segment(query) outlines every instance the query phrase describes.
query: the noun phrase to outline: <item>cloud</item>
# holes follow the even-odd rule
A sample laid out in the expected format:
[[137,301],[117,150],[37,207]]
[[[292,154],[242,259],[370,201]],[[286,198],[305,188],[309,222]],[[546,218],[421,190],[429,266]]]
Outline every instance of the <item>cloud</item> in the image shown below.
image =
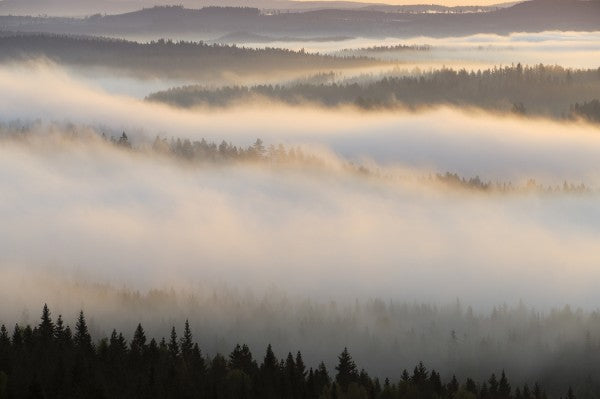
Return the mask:
[[[143,289],[164,285],[185,286],[190,282],[220,282],[263,289],[273,284],[291,293],[320,297],[356,295],[362,297],[377,295],[399,299],[446,300],[460,296],[470,303],[493,304],[515,296],[540,305],[557,304],[557,291],[561,302],[592,303],[599,298],[592,281],[596,281],[598,256],[594,250],[600,218],[596,195],[484,195],[435,189],[416,183],[361,178],[338,171],[272,170],[254,166],[186,167],[147,155],[126,153],[102,143],[75,144],[47,138],[25,143],[6,141],[1,144],[0,177],[2,192],[0,246],[5,264],[37,269],[55,265],[70,273],[78,269],[93,280],[126,284]],[[537,281],[540,289],[531,289],[530,281]]]

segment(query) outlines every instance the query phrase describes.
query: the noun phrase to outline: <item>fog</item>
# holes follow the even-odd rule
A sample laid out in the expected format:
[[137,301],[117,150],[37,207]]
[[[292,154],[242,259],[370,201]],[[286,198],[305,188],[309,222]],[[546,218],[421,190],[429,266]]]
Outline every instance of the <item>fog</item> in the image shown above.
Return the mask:
[[[149,336],[161,337],[188,318],[204,353],[229,352],[236,342],[247,342],[258,357],[270,342],[279,356],[300,349],[310,364],[333,359],[343,346],[349,346],[357,363],[375,375],[397,379],[402,369],[422,360],[444,374],[484,378],[506,367],[513,383],[539,380],[551,392],[560,392],[592,370],[583,353],[598,342],[600,328],[597,322],[600,215],[598,160],[600,141],[598,126],[577,121],[560,122],[439,106],[412,111],[363,112],[353,108],[322,109],[312,106],[289,107],[260,101],[228,108],[181,110],[143,101],[117,87],[89,83],[89,78],[41,60],[35,63],[7,65],[0,67],[0,221],[0,311],[3,323],[36,323],[42,303],[49,303],[54,315],[62,314],[71,326],[79,309],[86,310],[95,339],[117,328],[130,337],[136,323],[142,322]],[[155,153],[150,146],[156,135],[229,142],[244,148],[260,136],[267,144],[298,145],[323,161],[319,166],[252,162],[194,163]],[[554,186],[584,183],[590,190],[583,193],[538,190],[480,191],[446,185],[430,177],[447,171],[525,188],[529,179]],[[125,130],[136,148],[128,151],[100,137],[120,135]],[[366,175],[348,171],[347,162],[364,165],[375,173]]]
[[[408,367],[422,359],[439,368],[477,376],[508,366],[516,379],[529,378],[537,366],[554,367],[554,359],[591,329],[596,338],[597,325],[575,313],[542,320],[525,308],[511,311],[500,321],[489,320],[493,305],[522,302],[545,312],[570,302],[583,308],[587,318],[600,299],[597,287],[599,254],[595,250],[598,242],[600,211],[597,191],[584,194],[521,192],[503,194],[454,189],[417,178],[414,171],[390,169],[398,178],[365,177],[343,171],[340,158],[329,154],[325,168],[281,167],[256,164],[188,164],[148,152],[119,149],[83,128],[76,127],[77,137],[40,126],[25,136],[5,137],[0,143],[0,216],[3,222],[0,231],[1,271],[0,296],[3,322],[34,322],[44,301],[71,320],[79,307],[89,312],[94,334],[100,336],[116,326],[130,333],[140,320],[152,335],[166,335],[169,326],[190,317],[197,337],[207,352],[228,351],[237,340],[251,343],[258,352],[270,341],[280,353],[301,348],[311,362],[333,357],[341,345],[351,345],[358,361],[376,373],[398,377],[398,364]],[[473,315],[450,305],[458,299],[485,315],[474,324],[465,324]],[[465,335],[460,352],[447,342],[452,328]],[[401,302],[443,304],[441,311],[416,306],[406,309]],[[506,340],[510,331],[524,331],[518,345]],[[482,339],[492,339],[497,349],[481,351]],[[547,351],[532,343],[541,340],[554,349]],[[386,309],[390,299],[400,306]],[[539,330],[530,330],[533,322],[540,323]]]
[[467,177],[478,175],[484,179],[519,182],[532,178],[551,184],[561,184],[565,180],[594,186],[598,179],[597,159],[600,143],[597,126],[580,122],[557,122],[541,119],[500,116],[473,110],[462,110],[440,107],[417,112],[396,111],[363,113],[354,109],[324,110],[309,106],[294,108],[259,102],[221,110],[206,109],[180,110],[99,89],[55,66],[35,64],[20,64],[0,68],[0,82],[5,94],[0,100],[0,120],[7,122],[17,119],[68,122],[93,127],[109,135],[120,135],[124,130],[138,143],[151,141],[158,135],[169,138],[173,136],[216,141],[232,141],[237,145],[249,145],[258,137],[272,143],[299,143],[322,146],[353,161],[372,160],[382,165],[438,172],[455,172]]
[[[268,46],[315,52],[346,55],[355,54],[364,55],[388,61],[396,61],[409,69],[414,67],[429,68],[442,66],[471,69],[486,68],[497,65],[510,65],[511,63],[536,64],[540,63],[575,68],[597,68],[600,57],[600,32],[547,31],[536,33],[515,32],[507,35],[481,34],[459,37],[433,38],[435,37],[387,38],[350,38],[346,40],[324,41],[300,41],[294,42],[276,41],[268,43]],[[428,45],[432,48],[427,51],[416,51],[404,49],[395,51],[356,51],[372,47],[397,45],[418,46]],[[265,43],[250,43],[242,43],[246,47],[265,48]]]
[[[286,292],[316,297],[378,296],[403,300],[446,301],[456,298],[486,308],[512,297],[543,308],[568,303],[595,304],[600,297],[595,288],[598,256],[593,250],[598,238],[599,212],[597,195],[543,194],[486,195],[448,191],[423,185],[412,177],[448,171],[469,177],[520,184],[531,178],[547,184],[560,185],[565,180],[598,188],[597,162],[600,146],[597,127],[581,123],[557,123],[441,108],[415,113],[363,113],[340,110],[326,111],[313,108],[235,108],[217,112],[199,110],[181,111],[98,90],[75,80],[54,66],[35,66],[31,68],[2,68],[0,79],[5,95],[0,102],[2,121],[42,119],[39,137],[26,143],[7,141],[2,144],[2,217],[5,227],[0,238],[6,268],[58,268],[68,274],[76,270],[93,279],[147,289],[159,285],[185,285],[198,282],[222,282],[261,290],[273,284]],[[331,165],[339,165],[338,157],[365,163],[382,174],[400,177],[388,180],[360,179],[333,166],[329,172],[234,166],[190,168],[142,154],[130,154],[99,142],[71,143],[53,138],[44,126],[51,121],[76,124],[67,130],[84,131],[86,126],[110,135],[126,130],[138,146],[151,141],[156,135],[225,140],[244,146],[261,137],[268,143],[302,144],[331,158]]]

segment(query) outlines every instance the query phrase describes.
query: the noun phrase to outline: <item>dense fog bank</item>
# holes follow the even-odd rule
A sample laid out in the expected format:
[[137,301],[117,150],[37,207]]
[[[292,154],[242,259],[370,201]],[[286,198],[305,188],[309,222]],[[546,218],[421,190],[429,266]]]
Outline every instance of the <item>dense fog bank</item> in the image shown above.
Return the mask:
[[3,266],[9,281],[11,272],[25,267],[40,271],[52,266],[67,273],[81,272],[93,281],[131,284],[135,289],[165,284],[180,286],[199,282],[222,283],[262,289],[274,285],[287,292],[316,298],[381,296],[401,300],[443,301],[458,297],[486,309],[509,298],[521,298],[531,304],[547,308],[567,302],[589,306],[600,300],[596,288],[598,255],[593,249],[597,241],[600,212],[596,193],[488,195],[423,184],[413,179],[374,179],[351,174],[334,166],[328,171],[300,167],[276,168],[260,165],[182,165],[170,159],[120,149],[101,141],[74,141],[41,136],[28,141],[4,140],[0,146],[1,189],[4,199],[0,207],[4,227],[0,233]]
[[93,127],[110,135],[118,136],[125,130],[134,142],[152,142],[157,134],[167,138],[174,136],[199,140],[203,137],[216,142],[232,141],[239,145],[249,145],[258,137],[272,143],[301,143],[324,146],[352,160],[367,158],[382,164],[441,172],[450,171],[468,177],[479,175],[486,180],[516,180],[532,178],[559,185],[564,180],[592,185],[598,177],[597,160],[600,144],[597,126],[575,121],[561,123],[516,116],[499,116],[470,109],[459,110],[443,107],[425,109],[420,112],[403,111],[363,113],[353,108],[325,110],[313,107],[290,108],[274,103],[255,103],[223,110],[176,110],[163,105],[147,103],[127,96],[108,93],[53,66],[30,66],[16,65],[0,68],[0,81],[5,95],[0,98],[0,120],[6,123],[19,119],[25,122],[34,120],[66,122]]

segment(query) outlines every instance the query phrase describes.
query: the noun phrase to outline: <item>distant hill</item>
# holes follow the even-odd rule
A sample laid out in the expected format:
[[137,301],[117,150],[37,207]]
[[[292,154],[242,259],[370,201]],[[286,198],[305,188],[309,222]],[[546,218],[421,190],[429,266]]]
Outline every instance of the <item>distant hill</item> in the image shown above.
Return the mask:
[[485,33],[536,32],[550,30],[592,31],[600,29],[600,1],[562,0],[531,0],[506,8],[501,8],[486,12],[454,13],[430,13],[390,12],[362,8],[349,10],[331,9],[285,13],[278,12],[266,13],[256,8],[232,8],[212,7],[200,9],[189,9],[182,7],[158,7],[115,15],[98,15],[81,19],[18,17],[0,16],[0,25],[5,30],[28,32],[48,32],[66,34],[79,34],[130,37],[144,36],[161,37],[180,37],[193,36],[197,38],[212,39],[238,32],[246,32],[250,35],[297,38],[326,37],[366,37],[455,36]]
[[324,42],[334,42],[352,39],[352,37],[344,36],[335,36],[313,37],[306,38],[294,37],[279,37],[262,35],[245,32],[235,32],[230,34],[224,35],[210,42],[217,43],[237,43],[241,44],[248,43],[261,43],[284,42],[297,42],[301,41]]
[[252,49],[233,46],[192,42],[176,42],[161,40],[143,44],[131,41],[83,36],[68,36],[48,34],[29,34],[0,32],[0,62],[27,60],[41,57],[49,59],[61,64],[89,67],[108,67],[140,76],[154,76],[191,79],[217,77],[230,72],[238,76],[294,72],[313,72],[324,70],[372,66],[383,63],[368,58],[324,56],[280,49]]
[[[395,11],[412,12],[433,6],[413,5],[399,7],[373,2],[335,1],[305,1],[283,0],[180,0],[176,2],[169,0],[0,0],[0,15],[8,15],[6,14],[36,16],[40,15],[59,16],[88,16],[98,13],[105,14],[114,14],[134,11],[147,7],[178,4],[188,8],[199,8],[211,6],[222,6],[233,7],[248,6],[266,10],[301,11],[324,9],[357,9],[367,7],[384,11]],[[434,9],[439,10],[447,8],[457,10],[464,8],[469,12],[470,7],[445,7],[437,4]],[[473,7],[483,9],[492,9],[497,7]],[[497,6],[504,7],[504,3]],[[506,2],[506,6],[511,4]]]

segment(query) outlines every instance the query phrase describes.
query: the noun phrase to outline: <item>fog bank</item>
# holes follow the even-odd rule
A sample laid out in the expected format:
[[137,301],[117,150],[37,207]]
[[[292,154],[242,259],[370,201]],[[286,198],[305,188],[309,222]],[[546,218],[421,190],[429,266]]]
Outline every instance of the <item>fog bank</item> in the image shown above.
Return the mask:
[[133,140],[150,142],[157,134],[168,138],[174,136],[199,140],[203,137],[213,141],[232,141],[239,145],[249,145],[258,137],[273,143],[301,143],[324,146],[345,157],[356,160],[366,158],[381,164],[443,172],[455,172],[468,177],[478,175],[487,180],[516,181],[532,178],[554,184],[561,184],[563,180],[594,185],[598,177],[597,159],[600,152],[600,138],[597,125],[574,122],[555,122],[547,120],[495,115],[474,110],[459,110],[443,107],[425,109],[419,112],[361,112],[354,109],[324,110],[311,106],[285,107],[277,104],[257,102],[221,110],[179,110],[102,90],[75,78],[55,66],[19,65],[0,67],[0,82],[5,94],[0,100],[0,121],[9,122],[17,119],[67,122],[94,127],[110,136],[126,131]]

